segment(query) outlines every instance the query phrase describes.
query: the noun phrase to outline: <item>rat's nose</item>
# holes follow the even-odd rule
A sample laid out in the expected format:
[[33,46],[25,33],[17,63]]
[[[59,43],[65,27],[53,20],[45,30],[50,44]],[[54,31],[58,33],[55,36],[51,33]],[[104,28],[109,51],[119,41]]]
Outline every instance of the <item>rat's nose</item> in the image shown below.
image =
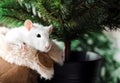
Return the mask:
[[50,48],[50,45],[46,45],[45,48],[48,49]]

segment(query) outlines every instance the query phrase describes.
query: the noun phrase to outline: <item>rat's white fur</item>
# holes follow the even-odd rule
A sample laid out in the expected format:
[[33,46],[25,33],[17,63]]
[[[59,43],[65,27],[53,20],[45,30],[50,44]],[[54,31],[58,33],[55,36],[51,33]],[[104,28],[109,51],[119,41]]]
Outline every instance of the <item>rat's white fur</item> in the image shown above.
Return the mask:
[[[36,51],[35,49],[28,46],[26,47],[29,48],[27,51],[25,51],[22,49],[18,47],[20,46],[16,45],[10,44],[6,42],[5,36],[6,35],[2,33],[5,31],[6,33],[8,29],[6,28],[0,28],[0,57],[1,57],[6,61],[12,64],[20,65],[21,66],[27,66],[27,67],[37,71],[41,76],[42,77],[47,79],[51,79],[54,73],[54,71],[53,67],[49,68],[44,67],[39,61],[38,56],[36,56],[37,49]],[[50,49],[56,52],[51,52],[52,56],[51,54],[50,56],[54,61],[58,63],[63,64],[62,55],[63,54],[62,49],[61,51],[53,41],[53,47],[54,45],[53,49]]]
[[[22,43],[25,43],[33,47],[34,48],[43,52],[48,52],[50,50],[52,43],[51,45],[51,41],[49,37],[50,32],[48,31],[51,31],[52,26],[44,26],[40,24],[34,23],[33,23],[31,28],[30,31],[26,29],[26,26],[22,26],[18,28],[14,28],[9,31],[6,35],[6,41],[7,39],[8,43],[12,43],[20,46],[24,44]],[[37,35],[37,34],[39,34],[42,36],[38,38]],[[49,48],[45,48],[47,47],[49,46]]]

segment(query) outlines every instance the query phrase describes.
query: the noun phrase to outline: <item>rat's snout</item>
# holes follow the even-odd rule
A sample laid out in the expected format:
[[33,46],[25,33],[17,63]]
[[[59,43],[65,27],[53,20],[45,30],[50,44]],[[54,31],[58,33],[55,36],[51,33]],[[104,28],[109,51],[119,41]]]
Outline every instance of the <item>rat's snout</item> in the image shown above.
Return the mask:
[[50,47],[50,44],[48,44],[44,47],[47,49],[51,48]]

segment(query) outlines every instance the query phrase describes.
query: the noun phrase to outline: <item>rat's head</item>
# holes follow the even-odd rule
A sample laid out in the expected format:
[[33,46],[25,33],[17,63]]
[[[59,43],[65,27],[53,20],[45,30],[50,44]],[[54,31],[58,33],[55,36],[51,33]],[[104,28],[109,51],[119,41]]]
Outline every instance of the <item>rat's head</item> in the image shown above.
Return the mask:
[[29,39],[28,44],[36,49],[41,51],[44,52],[48,52],[51,48],[52,43],[49,37],[49,36],[52,31],[53,27],[52,25],[48,26],[44,26],[39,24],[33,23],[32,24],[31,20],[26,20],[24,24],[27,30],[29,31],[28,36],[28,41]]

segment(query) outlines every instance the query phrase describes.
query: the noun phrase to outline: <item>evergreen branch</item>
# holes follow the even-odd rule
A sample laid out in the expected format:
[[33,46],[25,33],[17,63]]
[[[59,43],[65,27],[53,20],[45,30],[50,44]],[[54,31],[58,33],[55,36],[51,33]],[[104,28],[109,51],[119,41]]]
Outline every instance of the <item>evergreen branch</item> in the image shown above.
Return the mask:
[[12,17],[13,18],[9,17],[3,17],[1,18],[0,19],[0,25],[1,23],[3,27],[4,26],[11,27],[11,28],[19,26],[23,24],[23,22],[21,22],[21,21],[17,19]]
[[[38,11],[41,13],[42,17],[44,20],[50,22],[48,23],[53,23],[53,25],[55,21],[56,22],[58,27],[59,25],[60,27],[61,23],[60,19],[53,17],[52,14],[45,9],[41,2],[38,2],[37,5]],[[55,25],[56,25],[56,24],[55,23]]]

